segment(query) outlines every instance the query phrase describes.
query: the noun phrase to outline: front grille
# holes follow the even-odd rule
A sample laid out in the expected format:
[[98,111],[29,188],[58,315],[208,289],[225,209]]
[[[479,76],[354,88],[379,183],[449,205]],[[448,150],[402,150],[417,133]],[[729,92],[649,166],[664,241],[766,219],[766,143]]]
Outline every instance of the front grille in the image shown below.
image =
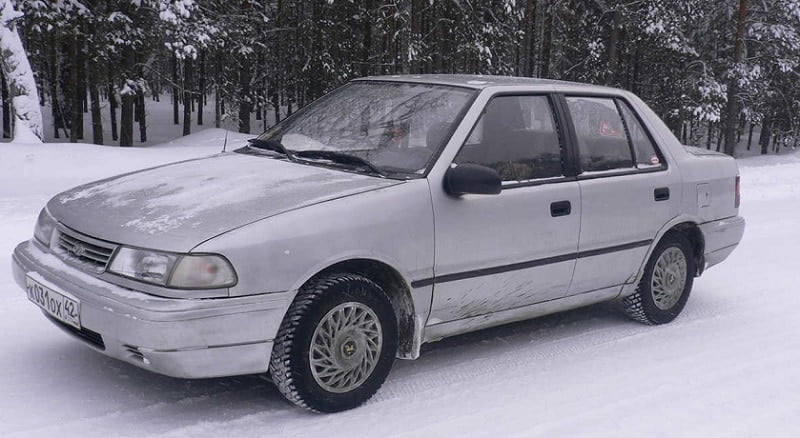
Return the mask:
[[51,321],[64,331],[93,346],[101,350],[105,350],[104,342],[101,335],[98,333],[85,328],[78,329],[72,326],[62,322],[48,315],[44,315]]
[[58,244],[59,248],[65,251],[65,256],[101,268],[105,268],[114,250],[113,245],[105,244],[95,241],[89,242],[88,239],[70,230],[64,229],[59,231]]

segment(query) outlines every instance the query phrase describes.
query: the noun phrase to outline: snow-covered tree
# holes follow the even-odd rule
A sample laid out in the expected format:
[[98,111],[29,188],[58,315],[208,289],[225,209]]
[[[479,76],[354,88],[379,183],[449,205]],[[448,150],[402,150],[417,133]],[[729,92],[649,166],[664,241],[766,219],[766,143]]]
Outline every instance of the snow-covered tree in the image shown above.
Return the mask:
[[17,23],[24,15],[20,12],[15,10],[11,0],[0,0],[0,63],[12,95],[12,103],[14,115],[14,133],[13,138],[15,142],[32,143],[41,143],[43,136],[43,124],[41,111],[39,105],[39,97],[34,74],[17,30]]
[[[184,105],[184,133],[190,133],[193,120],[202,125],[202,109],[210,93],[214,94],[217,127],[224,118],[236,120],[240,131],[249,132],[266,127],[333,88],[357,76],[410,73],[445,73],[510,74],[579,81],[627,88],[644,98],[686,143],[721,147],[721,138],[737,139],[749,128],[748,145],[755,126],[761,126],[762,144],[785,144],[800,140],[800,87],[796,87],[800,63],[800,3],[796,0],[489,0],[301,0],[18,0],[17,6],[26,15],[17,24],[35,71],[40,74],[43,102],[51,107],[57,137],[60,128],[74,140],[81,139],[88,92],[92,111],[94,142],[101,142],[100,100],[108,98],[113,139],[121,125],[120,144],[133,145],[133,125],[138,122],[141,141],[146,137],[146,94],[157,100],[166,92],[173,97],[173,122],[180,125],[179,108]],[[252,116],[263,126],[253,127]]]

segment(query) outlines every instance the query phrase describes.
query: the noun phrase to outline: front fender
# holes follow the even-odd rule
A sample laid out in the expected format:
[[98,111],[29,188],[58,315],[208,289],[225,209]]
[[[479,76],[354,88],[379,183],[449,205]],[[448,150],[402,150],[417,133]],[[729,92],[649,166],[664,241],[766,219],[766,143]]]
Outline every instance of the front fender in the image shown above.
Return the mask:
[[230,260],[237,272],[239,283],[229,291],[231,296],[237,296],[289,291],[295,291],[312,276],[331,265],[350,259],[373,259],[389,265],[402,275],[407,284],[417,279],[433,277],[433,214],[427,180],[417,179],[393,186],[328,201],[280,214],[223,234],[200,245],[193,251],[221,253]]

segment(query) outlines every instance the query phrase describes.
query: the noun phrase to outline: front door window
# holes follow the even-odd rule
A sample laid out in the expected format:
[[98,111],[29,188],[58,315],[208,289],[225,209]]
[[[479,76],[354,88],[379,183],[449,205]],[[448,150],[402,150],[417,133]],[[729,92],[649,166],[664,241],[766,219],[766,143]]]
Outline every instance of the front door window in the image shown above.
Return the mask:
[[494,169],[500,174],[503,182],[514,183],[543,178],[551,178],[563,176],[563,164],[561,148],[549,98],[545,96],[500,96],[491,100],[454,161],[458,164],[465,163],[480,164]]

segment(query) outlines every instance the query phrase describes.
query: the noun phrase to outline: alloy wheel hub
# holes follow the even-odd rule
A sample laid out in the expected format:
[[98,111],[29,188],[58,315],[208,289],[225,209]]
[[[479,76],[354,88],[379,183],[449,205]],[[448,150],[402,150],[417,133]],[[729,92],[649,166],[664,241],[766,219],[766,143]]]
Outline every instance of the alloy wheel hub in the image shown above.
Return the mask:
[[655,306],[662,310],[669,310],[678,302],[683,294],[683,290],[685,286],[687,277],[687,262],[683,252],[679,248],[671,247],[661,253],[655,264],[651,281],[651,289]]
[[380,322],[372,309],[360,303],[349,302],[340,304],[332,309],[321,319],[314,332],[309,350],[309,358],[312,375],[316,383],[326,391],[340,393],[351,391],[364,383],[373,371],[379,359],[382,347],[382,334]]

